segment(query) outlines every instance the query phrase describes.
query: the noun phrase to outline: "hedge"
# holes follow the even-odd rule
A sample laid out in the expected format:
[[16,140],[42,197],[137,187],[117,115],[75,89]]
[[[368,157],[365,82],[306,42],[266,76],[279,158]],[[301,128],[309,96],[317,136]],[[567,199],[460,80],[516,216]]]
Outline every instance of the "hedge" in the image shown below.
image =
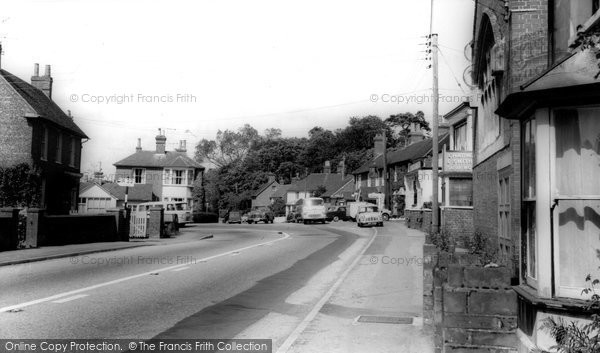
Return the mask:
[[193,214],[193,222],[196,223],[218,223],[218,214],[214,213],[206,212],[197,212]]

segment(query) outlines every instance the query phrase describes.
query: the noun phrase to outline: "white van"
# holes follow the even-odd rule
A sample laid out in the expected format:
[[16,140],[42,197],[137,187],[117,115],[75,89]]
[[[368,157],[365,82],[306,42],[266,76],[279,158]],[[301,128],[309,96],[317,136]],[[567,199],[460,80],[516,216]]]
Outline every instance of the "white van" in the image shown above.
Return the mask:
[[296,203],[294,210],[294,217],[295,221],[299,223],[302,222],[306,224],[310,222],[318,222],[325,223],[326,219],[326,210],[323,198],[312,197],[314,198],[299,199]]
[[178,222],[177,222],[179,226],[192,222],[192,212],[188,207],[187,203],[183,202],[167,201],[157,201],[155,202],[147,202],[132,206],[132,212],[137,212],[148,211],[151,207],[160,206],[164,209],[165,219],[167,221],[171,219],[172,215],[176,215]]

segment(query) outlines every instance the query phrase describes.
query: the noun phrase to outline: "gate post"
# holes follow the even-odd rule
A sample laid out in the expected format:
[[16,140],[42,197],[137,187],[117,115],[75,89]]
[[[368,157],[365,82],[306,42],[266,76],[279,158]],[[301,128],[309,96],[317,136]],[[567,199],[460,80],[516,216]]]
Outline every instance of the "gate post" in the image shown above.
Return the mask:
[[128,209],[108,209],[107,212],[108,213],[115,216],[116,224],[116,229],[117,233],[115,237],[117,241],[129,241],[129,228],[130,230],[129,218],[127,217]]
[[45,209],[35,208],[30,208],[27,212],[26,236],[25,241],[25,248],[35,248],[43,244],[43,220]]
[[149,209],[150,216],[148,222],[148,232],[149,238],[163,238],[164,234],[164,209],[160,206],[154,206]]

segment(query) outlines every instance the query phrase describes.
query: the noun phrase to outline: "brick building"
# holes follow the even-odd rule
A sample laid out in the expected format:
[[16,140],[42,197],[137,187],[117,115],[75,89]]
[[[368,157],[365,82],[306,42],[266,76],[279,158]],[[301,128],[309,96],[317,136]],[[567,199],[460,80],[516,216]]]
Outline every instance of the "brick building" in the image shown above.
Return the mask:
[[186,141],[180,141],[179,147],[174,151],[166,151],[166,137],[159,129],[159,134],[155,137],[156,145],[156,150],[142,150],[140,138],[135,153],[113,164],[115,165],[117,178],[132,178],[135,184],[151,184],[153,193],[160,201],[169,201],[186,202],[191,208],[194,204],[192,191],[195,183],[202,183],[204,167],[194,160],[187,156]]
[[586,285],[584,276],[600,277],[596,250],[600,248],[600,182],[600,110],[596,107],[600,101],[600,85],[596,77],[598,69],[596,55],[588,50],[570,49],[578,30],[591,32],[599,28],[598,0],[562,1],[542,0],[499,1],[483,0],[476,3],[473,45],[473,77],[477,88],[474,95],[477,108],[474,141],[474,229],[498,240],[501,251],[511,260],[518,299],[517,335],[520,352],[547,350],[556,343],[540,326],[549,315],[577,322],[590,317],[582,290]]
[[40,206],[46,209],[49,214],[65,214],[77,209],[77,199],[79,187],[82,140],[88,138],[77,125],[71,116],[64,113],[52,99],[52,86],[51,67],[47,65],[43,76],[39,76],[39,65],[35,63],[34,72],[30,84],[5,70],[0,70],[0,151],[0,166],[7,167],[22,163],[30,164],[41,176],[41,185],[39,193]]
[[269,206],[273,203],[272,198],[273,194],[277,191],[280,185],[276,180],[275,175],[269,174],[267,182],[263,184],[253,193],[251,203],[252,208]]

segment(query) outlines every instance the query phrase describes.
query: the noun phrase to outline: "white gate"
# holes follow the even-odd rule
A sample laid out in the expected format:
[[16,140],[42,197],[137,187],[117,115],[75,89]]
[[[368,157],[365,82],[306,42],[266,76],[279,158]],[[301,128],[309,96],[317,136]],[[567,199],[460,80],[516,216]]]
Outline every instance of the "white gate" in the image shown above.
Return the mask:
[[148,236],[147,230],[148,218],[146,211],[134,212],[132,210],[130,217],[130,227],[129,238],[147,238]]

